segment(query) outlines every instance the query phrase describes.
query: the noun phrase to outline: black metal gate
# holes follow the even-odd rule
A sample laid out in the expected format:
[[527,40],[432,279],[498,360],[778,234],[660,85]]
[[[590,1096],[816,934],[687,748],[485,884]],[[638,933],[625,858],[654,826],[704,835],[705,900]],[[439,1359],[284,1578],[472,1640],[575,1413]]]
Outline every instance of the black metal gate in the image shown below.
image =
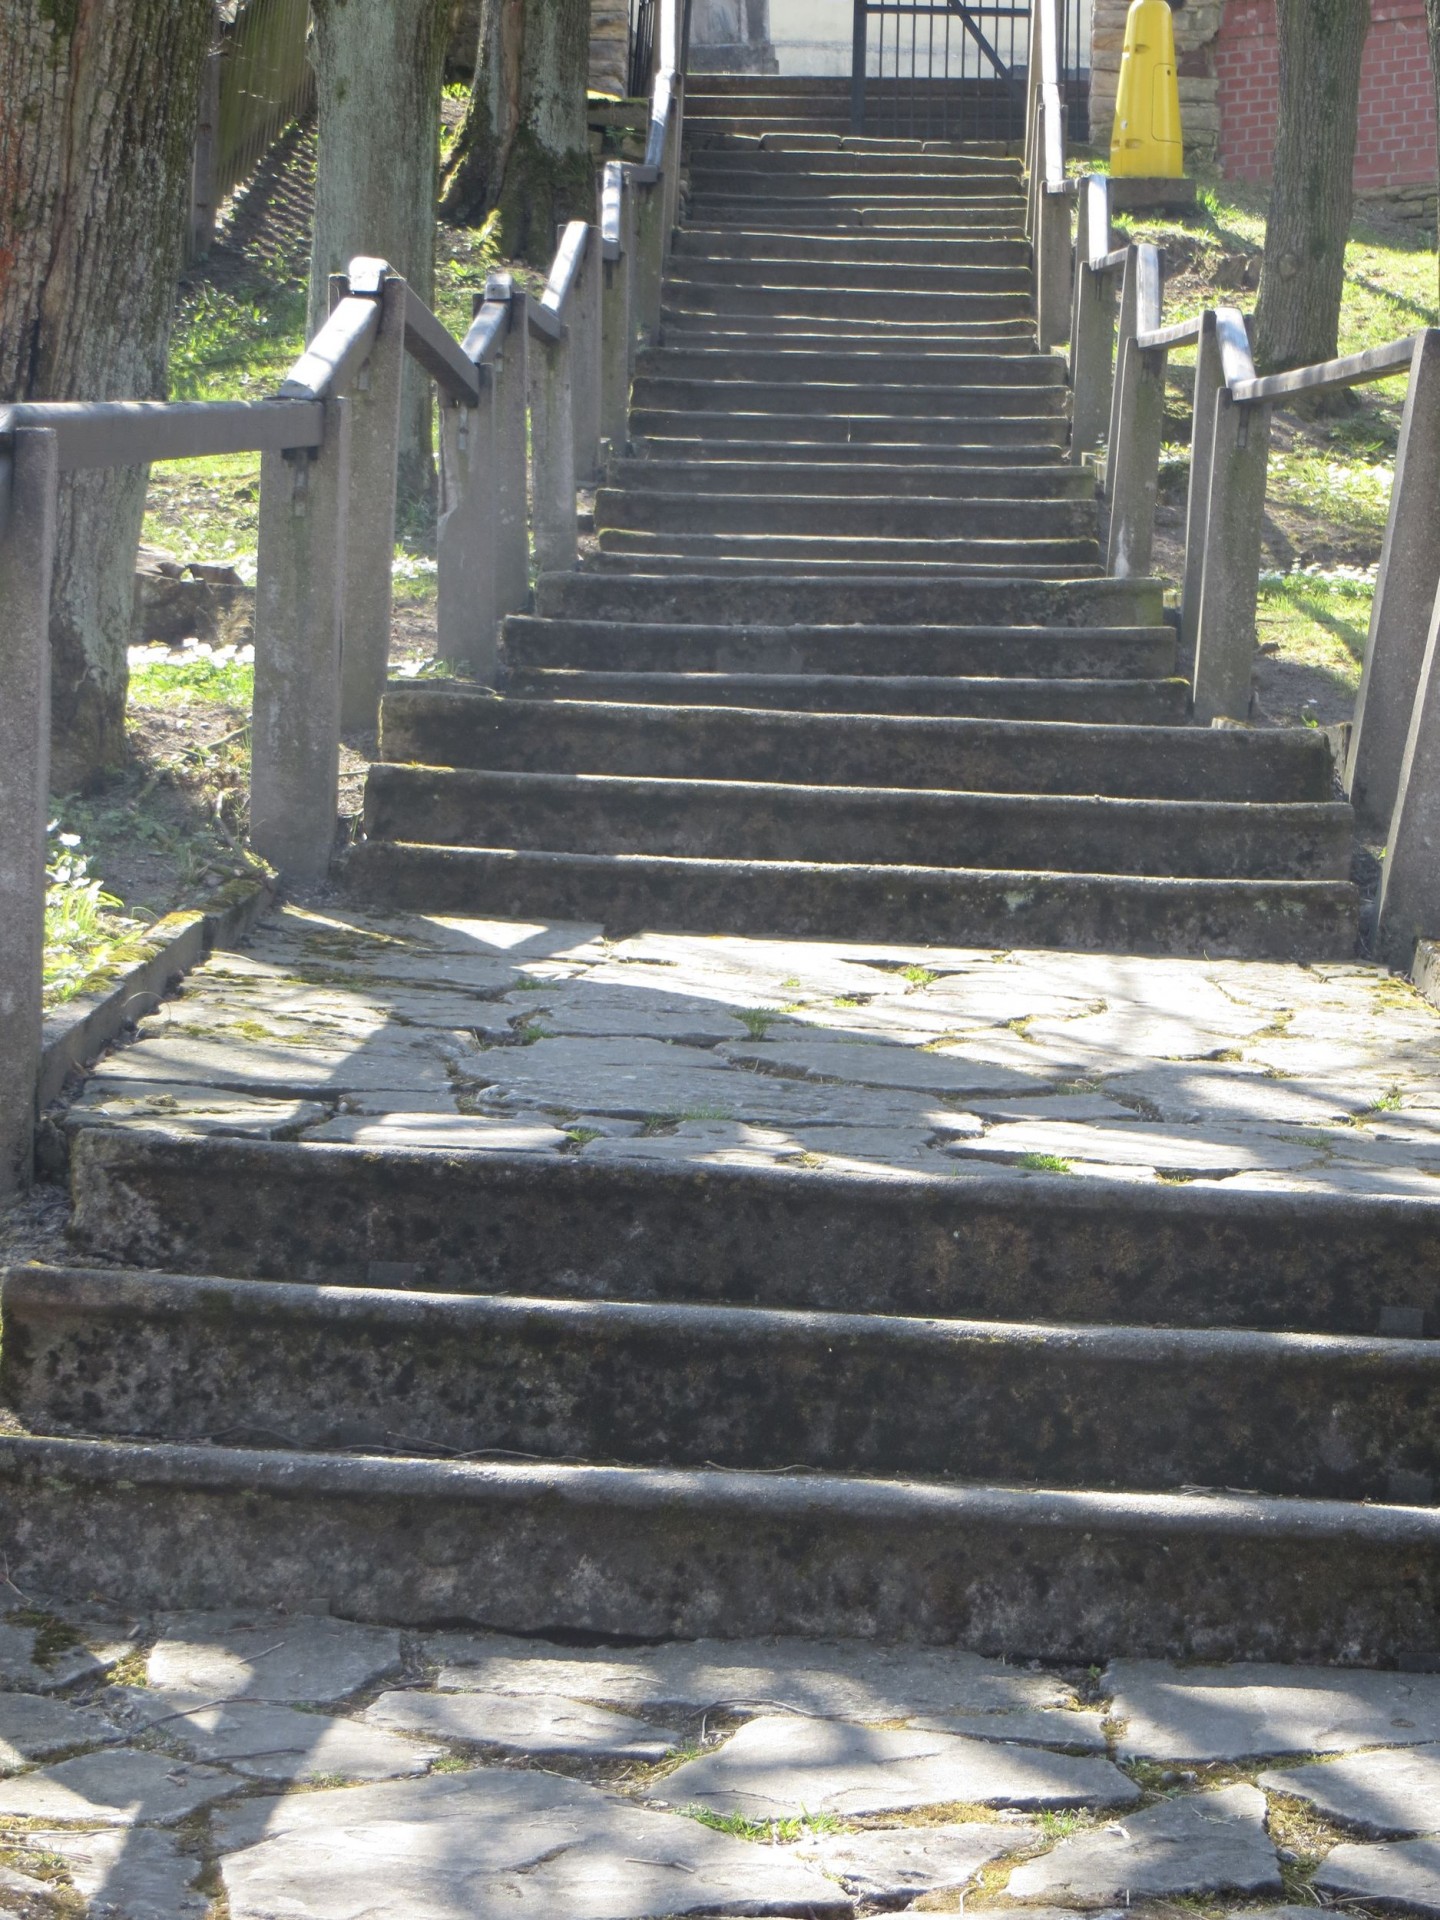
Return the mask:
[[[988,0],[854,0],[851,118],[853,131],[887,137],[1019,141],[1024,140],[1030,15],[1029,4]],[[1064,0],[1061,9],[1061,62],[1068,100],[1072,138],[1083,139],[1088,134],[1089,0]]]

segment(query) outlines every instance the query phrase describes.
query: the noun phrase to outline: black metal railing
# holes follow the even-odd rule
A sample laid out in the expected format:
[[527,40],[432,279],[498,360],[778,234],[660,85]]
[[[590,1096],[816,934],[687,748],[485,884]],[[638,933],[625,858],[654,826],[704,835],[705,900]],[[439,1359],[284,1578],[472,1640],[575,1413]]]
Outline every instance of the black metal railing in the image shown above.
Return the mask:
[[649,93],[653,66],[656,7],[655,0],[630,0],[630,44],[627,93],[631,98],[645,97]]
[[[1007,0],[854,0],[851,117],[853,131],[902,138],[1018,141],[1024,139],[1030,20],[1030,5]],[[1085,133],[1089,60],[1088,0],[1063,0],[1060,24],[1061,54],[1074,136]]]

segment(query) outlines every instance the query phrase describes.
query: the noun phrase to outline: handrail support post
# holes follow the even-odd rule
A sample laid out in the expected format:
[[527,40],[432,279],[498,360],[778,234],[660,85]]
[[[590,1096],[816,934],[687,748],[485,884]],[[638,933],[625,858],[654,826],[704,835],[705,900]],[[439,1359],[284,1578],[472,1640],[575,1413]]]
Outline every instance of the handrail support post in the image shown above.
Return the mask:
[[349,554],[344,583],[343,648],[341,662],[341,728],[346,734],[375,732],[388,668],[393,604],[392,564],[395,540],[402,391],[406,364],[405,317],[408,288],[403,278],[388,274],[379,295],[380,329],[350,390],[348,536]]
[[1270,402],[1240,403],[1223,386],[1216,397],[1194,666],[1193,696],[1196,718],[1205,723],[1217,718],[1248,719],[1255,648],[1255,618],[1266,490],[1271,408]]

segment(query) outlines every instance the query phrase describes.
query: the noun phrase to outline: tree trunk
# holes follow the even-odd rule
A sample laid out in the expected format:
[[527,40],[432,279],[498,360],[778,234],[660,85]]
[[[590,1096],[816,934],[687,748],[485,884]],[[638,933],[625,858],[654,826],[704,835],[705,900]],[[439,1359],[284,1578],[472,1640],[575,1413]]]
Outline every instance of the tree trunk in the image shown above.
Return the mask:
[[[169,334],[188,211],[200,80],[211,33],[211,0],[3,0],[0,9],[0,294],[0,400],[164,398]],[[51,622],[53,774],[57,790],[87,785],[122,762],[136,554],[144,508],[146,469],[89,471],[62,478]]]
[[[452,0],[313,0],[319,136],[309,311],[311,333],[328,313],[328,280],[358,254],[387,259],[427,304],[433,303],[440,95]],[[412,361],[406,368],[400,459],[400,499],[406,505],[431,496],[434,484],[429,382]]]
[[1273,371],[1330,359],[1336,354],[1346,245],[1351,217],[1361,57],[1370,21],[1370,0],[1277,0],[1280,96],[1273,182],[1256,319],[1256,359],[1262,370]]
[[447,177],[444,207],[448,215],[478,223],[494,208],[500,212],[502,250],[509,256],[547,267],[553,255],[556,226],[565,219],[593,217],[593,167],[589,150],[586,115],[590,27],[590,0],[483,0],[476,78]]

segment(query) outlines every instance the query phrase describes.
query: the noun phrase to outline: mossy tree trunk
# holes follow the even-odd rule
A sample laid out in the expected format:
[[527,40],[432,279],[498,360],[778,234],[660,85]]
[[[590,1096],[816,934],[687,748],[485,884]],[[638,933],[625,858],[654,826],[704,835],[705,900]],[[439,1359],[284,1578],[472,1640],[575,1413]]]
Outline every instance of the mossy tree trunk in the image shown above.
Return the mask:
[[[211,0],[0,0],[0,386],[0,401],[165,397],[168,343],[188,210],[201,75],[212,32]],[[53,777],[58,790],[88,786],[122,762],[136,557],[148,474],[141,468],[84,472],[62,478],[51,622]]]
[[1274,171],[1256,319],[1256,360],[1268,372],[1324,360],[1336,354],[1346,246],[1352,211],[1361,57],[1370,22],[1370,0],[1277,0],[1280,95]]
[[589,151],[586,115],[591,0],[483,0],[476,71],[467,112],[447,173],[444,204],[448,216],[477,223],[498,208],[504,253],[545,267],[553,256],[556,225],[569,218],[590,218],[593,210],[593,168]]
[[[386,259],[428,304],[433,303],[435,234],[442,71],[451,18],[451,0],[312,0],[319,142],[308,322],[312,333],[328,311],[328,279],[361,254]],[[400,459],[400,498],[403,507],[429,498],[434,486],[429,383],[412,361],[406,368]]]

